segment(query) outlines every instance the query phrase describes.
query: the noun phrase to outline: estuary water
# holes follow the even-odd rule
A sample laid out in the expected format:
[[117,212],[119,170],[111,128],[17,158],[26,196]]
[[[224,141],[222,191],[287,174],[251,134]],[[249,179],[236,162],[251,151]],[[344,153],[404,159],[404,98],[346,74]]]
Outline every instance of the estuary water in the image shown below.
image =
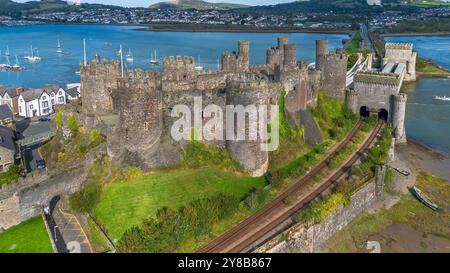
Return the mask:
[[[445,96],[450,97],[450,79],[446,78],[418,78],[417,82],[413,83],[405,84],[402,91],[408,93],[408,99],[406,115],[406,129],[407,137],[420,143],[444,153],[450,155],[450,101],[441,101],[432,99],[435,96]],[[408,36],[406,37],[386,37],[385,40],[391,42],[413,43],[418,55],[442,66],[450,70],[450,36]]]
[[[126,63],[129,68],[161,69],[161,66],[151,66],[149,62],[154,51],[160,61],[165,56],[186,55],[195,57],[205,69],[217,69],[220,56],[226,50],[232,51],[237,49],[237,40],[250,40],[250,63],[255,64],[265,64],[266,49],[276,45],[276,37],[281,36],[289,36],[290,42],[298,44],[298,59],[313,63],[315,54],[315,39],[328,39],[331,50],[342,46],[342,40],[348,38],[348,35],[332,34],[311,34],[239,33],[195,32],[158,32],[138,31],[132,30],[140,27],[127,26],[63,25],[35,25],[33,26],[7,27],[0,27],[0,63],[8,63],[5,54],[7,46],[10,52],[9,62],[14,65],[17,54],[19,63],[28,70],[19,72],[0,72],[0,84],[30,87],[40,87],[49,83],[64,84],[71,82],[79,82],[79,77],[76,73],[83,60],[83,39],[86,39],[88,59],[93,59],[97,52],[101,57],[112,58],[118,58],[119,47],[122,43],[124,55],[128,54],[130,49],[134,59],[133,63]],[[31,45],[35,51],[43,60],[34,63],[28,62],[23,58],[25,54],[29,54]],[[56,53],[58,40],[60,40],[63,50],[63,54]]]

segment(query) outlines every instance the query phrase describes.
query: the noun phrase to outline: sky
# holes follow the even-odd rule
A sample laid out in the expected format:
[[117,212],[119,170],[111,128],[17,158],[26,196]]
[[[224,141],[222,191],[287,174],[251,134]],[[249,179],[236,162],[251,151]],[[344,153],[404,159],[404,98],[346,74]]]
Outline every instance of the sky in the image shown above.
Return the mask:
[[[120,6],[133,7],[146,7],[154,3],[165,1],[171,1],[169,0],[81,0],[81,2],[86,3],[93,3],[108,4]],[[282,3],[294,2],[296,0],[205,0],[211,2],[218,2],[237,3],[251,5],[266,5]],[[18,2],[26,2],[31,0],[12,0]],[[71,0],[74,2],[79,0]]]

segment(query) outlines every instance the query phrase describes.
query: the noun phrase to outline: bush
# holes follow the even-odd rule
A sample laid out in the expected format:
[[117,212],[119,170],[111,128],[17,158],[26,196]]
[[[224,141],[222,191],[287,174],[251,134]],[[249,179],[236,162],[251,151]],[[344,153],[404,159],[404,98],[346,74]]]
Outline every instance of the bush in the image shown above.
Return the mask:
[[312,221],[316,224],[319,224],[335,211],[342,205],[346,205],[350,204],[350,198],[343,194],[339,193],[335,193],[326,196],[326,197],[314,201],[304,210],[300,213],[296,215],[296,222],[307,222]]
[[71,195],[69,199],[70,208],[75,212],[84,213],[91,213],[96,204],[99,202],[101,195],[101,186],[97,183],[90,183],[82,190]]
[[77,133],[78,131],[79,126],[78,124],[78,120],[76,116],[74,115],[73,115],[69,117],[67,127],[68,125],[69,131],[70,129],[72,133]]
[[101,135],[101,134],[100,130],[96,129],[94,129],[90,131],[89,138],[90,143],[88,144],[92,144],[95,143],[100,139]]
[[261,208],[266,202],[268,199],[270,195],[268,190],[264,189],[255,189],[257,190],[253,190],[245,199],[244,202],[244,206],[251,212],[255,212]]
[[63,124],[63,113],[61,109],[62,108],[58,108],[57,112],[56,113],[55,120],[57,127],[57,128],[61,128]]
[[148,252],[152,253],[163,252],[174,252],[186,238],[190,236],[197,237],[206,234],[211,230],[213,223],[231,215],[239,208],[239,199],[232,195],[219,194],[211,197],[196,200],[177,210],[166,208],[159,210],[156,215],[156,219],[149,219],[144,222],[141,227],[134,227],[126,231],[117,244],[117,250],[120,252]]
[[184,156],[180,166],[191,168],[197,168],[203,166],[220,166],[221,169],[235,171],[242,171],[243,169],[241,165],[237,162],[232,159],[229,153],[226,149],[221,149],[213,147],[208,146],[199,141],[193,140],[183,149]]
[[11,165],[8,170],[4,173],[0,174],[0,188],[2,185],[14,183],[22,176],[22,169],[20,166],[16,165]]

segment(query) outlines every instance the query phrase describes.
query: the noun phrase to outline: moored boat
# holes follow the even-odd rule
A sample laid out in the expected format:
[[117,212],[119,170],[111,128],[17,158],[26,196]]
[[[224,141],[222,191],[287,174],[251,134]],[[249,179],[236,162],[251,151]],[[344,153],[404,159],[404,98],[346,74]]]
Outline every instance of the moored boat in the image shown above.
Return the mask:
[[410,189],[412,193],[417,199],[430,208],[434,210],[436,210],[439,208],[437,204],[436,204],[427,196],[419,189],[415,186],[414,186],[411,188]]
[[450,101],[450,97],[444,96],[434,96],[433,99],[435,100]]

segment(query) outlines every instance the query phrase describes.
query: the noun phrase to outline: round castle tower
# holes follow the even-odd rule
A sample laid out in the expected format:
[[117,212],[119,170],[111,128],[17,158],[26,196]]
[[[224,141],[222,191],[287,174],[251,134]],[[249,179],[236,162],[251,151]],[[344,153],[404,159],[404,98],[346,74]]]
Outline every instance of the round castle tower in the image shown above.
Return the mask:
[[99,116],[111,113],[113,112],[113,105],[111,96],[111,92],[117,87],[117,80],[121,77],[120,66],[120,62],[113,60],[109,62],[104,58],[100,63],[96,60],[94,60],[85,66],[81,64],[80,73],[80,81],[81,85],[80,90],[82,94],[81,101],[82,99],[83,111],[90,116]]
[[284,47],[284,52],[283,65],[285,69],[294,69],[297,63],[296,55],[297,45],[295,44],[285,44]]
[[316,65],[316,69],[322,69],[323,67],[323,57],[327,55],[328,53],[328,40],[322,39],[320,40],[316,40],[316,56],[315,61]]
[[[226,140],[226,146],[233,159],[241,163],[245,170],[250,171],[254,177],[262,176],[267,171],[268,165],[268,152],[260,149],[263,142],[258,132],[258,118],[250,120],[249,118],[245,118],[245,140]],[[266,78],[253,74],[241,73],[231,77],[228,83],[227,92],[227,105],[232,105],[236,106],[241,105],[245,107],[253,105],[257,109],[259,105],[268,105],[270,100],[270,95],[268,82]],[[236,136],[238,128],[234,128],[234,136]]]
[[140,69],[136,69],[125,74],[124,78],[119,79],[118,84],[118,88],[113,93],[114,104],[119,116],[118,131],[113,137],[120,137],[118,144],[113,147],[108,147],[108,153],[114,157],[120,157],[126,152],[133,154],[138,164],[145,168],[158,166],[158,162],[153,162],[156,156],[150,156],[159,147],[163,124],[162,119],[161,75],[156,72],[145,72]]
[[346,92],[346,104],[348,108],[352,110],[353,113],[358,113],[359,109],[358,108],[358,95],[359,95],[358,91],[350,89],[347,89]]
[[404,93],[400,93],[394,96],[393,114],[392,123],[393,123],[394,135],[397,143],[405,143],[407,139],[406,138],[405,125],[404,127],[406,109],[407,95]]
[[238,44],[238,71],[242,72],[246,72],[249,71],[250,62],[250,58],[249,56],[250,52],[249,45],[249,41],[239,41]]

